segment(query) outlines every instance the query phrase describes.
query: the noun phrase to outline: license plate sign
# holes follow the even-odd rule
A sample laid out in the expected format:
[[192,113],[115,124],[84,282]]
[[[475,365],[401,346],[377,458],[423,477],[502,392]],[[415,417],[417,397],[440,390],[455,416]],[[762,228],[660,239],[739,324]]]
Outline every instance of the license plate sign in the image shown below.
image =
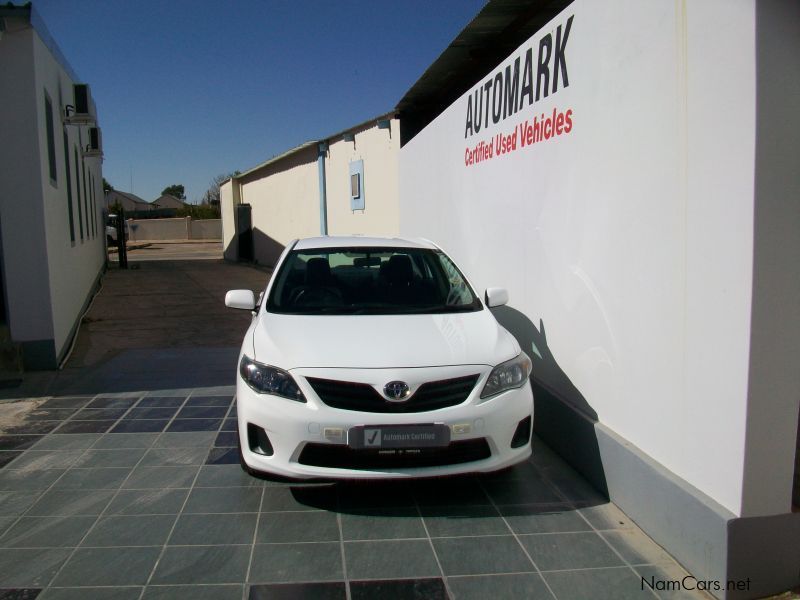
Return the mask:
[[350,428],[348,436],[348,443],[351,448],[361,449],[419,448],[440,447],[447,446],[450,441],[450,429],[446,425],[438,424],[426,424],[424,425],[383,426],[361,426]]

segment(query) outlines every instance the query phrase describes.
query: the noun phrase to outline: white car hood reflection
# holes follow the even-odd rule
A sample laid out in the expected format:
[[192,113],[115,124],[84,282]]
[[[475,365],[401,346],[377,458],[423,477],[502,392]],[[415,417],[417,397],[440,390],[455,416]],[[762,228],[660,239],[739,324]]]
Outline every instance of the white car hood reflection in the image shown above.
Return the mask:
[[402,368],[475,364],[494,366],[519,354],[519,347],[514,338],[499,325],[487,308],[476,312],[463,313],[408,315],[289,315],[262,313],[254,330],[254,345],[255,361],[285,369],[306,368]]

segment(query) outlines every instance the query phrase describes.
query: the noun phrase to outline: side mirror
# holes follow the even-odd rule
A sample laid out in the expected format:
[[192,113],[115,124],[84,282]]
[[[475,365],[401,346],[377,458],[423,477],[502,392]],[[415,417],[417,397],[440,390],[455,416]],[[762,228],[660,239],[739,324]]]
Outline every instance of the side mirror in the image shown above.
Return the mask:
[[485,302],[488,308],[501,306],[507,304],[509,299],[508,291],[504,288],[487,288],[485,292]]
[[252,290],[239,289],[237,290],[231,290],[226,293],[225,300],[225,305],[231,308],[247,310],[253,310],[256,305],[254,294]]

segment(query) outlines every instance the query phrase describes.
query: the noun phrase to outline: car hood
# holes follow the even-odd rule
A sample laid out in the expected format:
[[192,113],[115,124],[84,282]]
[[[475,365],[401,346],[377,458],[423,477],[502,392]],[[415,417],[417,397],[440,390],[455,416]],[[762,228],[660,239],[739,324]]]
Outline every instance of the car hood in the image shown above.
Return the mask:
[[516,340],[499,324],[487,309],[475,312],[463,313],[408,315],[349,315],[321,316],[262,313],[253,333],[255,360],[285,369],[305,368],[401,368],[477,364],[492,366],[516,356],[520,350]]

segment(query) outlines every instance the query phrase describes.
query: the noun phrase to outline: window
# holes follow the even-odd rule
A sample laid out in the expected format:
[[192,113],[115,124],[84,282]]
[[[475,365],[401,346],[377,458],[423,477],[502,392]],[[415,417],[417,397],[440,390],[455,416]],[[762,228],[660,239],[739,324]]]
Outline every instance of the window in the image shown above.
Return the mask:
[[67,202],[69,225],[71,243],[74,245],[75,239],[75,232],[73,210],[73,205],[72,190],[70,170],[70,164],[68,148],[68,139],[66,131],[64,129],[63,134],[64,157],[65,161],[66,187],[67,193]]
[[57,185],[57,176],[56,155],[54,135],[54,123],[52,102],[46,91],[45,94],[45,111],[46,127],[48,154],[49,170],[50,181],[53,185]]
[[350,184],[350,196],[351,210],[365,210],[364,177],[364,167],[363,160],[354,161],[349,164]]
[[81,201],[80,170],[77,147],[75,147],[74,150],[75,170],[77,195],[78,217],[81,241],[83,241],[84,237],[83,221],[82,206]]

